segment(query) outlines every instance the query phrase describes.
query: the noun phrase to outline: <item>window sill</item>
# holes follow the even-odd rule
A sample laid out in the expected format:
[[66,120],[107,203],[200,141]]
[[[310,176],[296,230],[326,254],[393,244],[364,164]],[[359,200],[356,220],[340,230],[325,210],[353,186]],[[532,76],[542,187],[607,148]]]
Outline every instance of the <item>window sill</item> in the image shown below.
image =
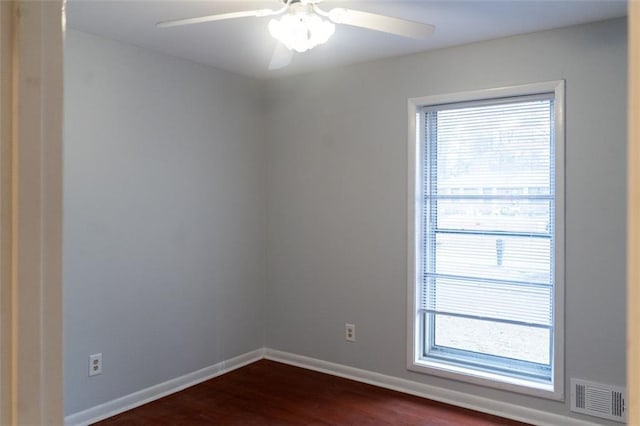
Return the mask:
[[555,390],[553,384],[546,384],[528,380],[467,368],[430,360],[417,360],[408,366],[408,370],[420,373],[473,384],[542,398],[561,401],[565,399],[561,391]]

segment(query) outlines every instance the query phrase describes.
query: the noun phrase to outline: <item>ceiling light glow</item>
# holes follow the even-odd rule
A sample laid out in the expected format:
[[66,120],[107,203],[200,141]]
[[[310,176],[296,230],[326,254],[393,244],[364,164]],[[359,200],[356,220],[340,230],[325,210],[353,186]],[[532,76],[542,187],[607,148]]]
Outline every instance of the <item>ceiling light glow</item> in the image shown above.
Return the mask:
[[275,39],[284,44],[287,48],[301,53],[327,41],[335,31],[335,25],[331,22],[310,11],[304,10],[286,13],[279,19],[272,19],[269,23],[269,32]]

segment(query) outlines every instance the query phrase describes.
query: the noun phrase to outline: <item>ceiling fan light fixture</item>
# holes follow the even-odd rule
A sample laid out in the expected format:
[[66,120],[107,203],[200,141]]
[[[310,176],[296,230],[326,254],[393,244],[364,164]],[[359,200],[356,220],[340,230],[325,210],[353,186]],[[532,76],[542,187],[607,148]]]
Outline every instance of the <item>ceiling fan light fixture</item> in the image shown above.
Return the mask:
[[271,34],[278,42],[275,47],[269,66],[269,70],[276,70],[288,65],[295,52],[305,52],[328,41],[335,31],[335,24],[343,24],[355,27],[421,40],[427,39],[436,29],[433,25],[368,12],[338,7],[325,12],[319,5],[324,0],[280,0],[283,4],[280,9],[274,10],[269,9],[249,10],[170,20],[159,22],[155,26],[162,28],[227,20],[252,17],[274,17],[270,21],[268,27]]
[[284,14],[278,19],[272,19],[269,23],[269,32],[275,39],[284,44],[287,48],[301,53],[327,41],[335,31],[335,25],[331,22],[312,12],[304,10]]

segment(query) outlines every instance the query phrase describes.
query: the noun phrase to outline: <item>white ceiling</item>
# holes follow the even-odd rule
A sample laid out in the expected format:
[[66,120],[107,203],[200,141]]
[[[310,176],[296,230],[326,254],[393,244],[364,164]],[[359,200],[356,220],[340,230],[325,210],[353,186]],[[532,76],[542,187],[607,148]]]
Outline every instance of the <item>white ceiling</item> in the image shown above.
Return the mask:
[[245,10],[269,8],[276,9],[281,5],[280,0],[247,1],[241,0],[215,0],[203,1],[181,0],[133,0],[125,1],[103,0],[67,0],[67,25],[71,28],[144,47],[237,73],[264,79],[306,72],[324,68],[419,52],[437,48],[625,16],[628,3],[624,0],[534,0],[468,1],[450,0],[438,1],[396,0],[325,0],[321,6],[326,10],[336,7],[345,7],[433,24],[437,27],[435,34],[425,42],[343,25],[337,25],[336,32],[327,43],[302,54],[296,54],[288,68],[269,72],[268,66],[275,42],[268,33],[267,25],[270,18],[247,18],[159,29],[154,26],[158,21]]

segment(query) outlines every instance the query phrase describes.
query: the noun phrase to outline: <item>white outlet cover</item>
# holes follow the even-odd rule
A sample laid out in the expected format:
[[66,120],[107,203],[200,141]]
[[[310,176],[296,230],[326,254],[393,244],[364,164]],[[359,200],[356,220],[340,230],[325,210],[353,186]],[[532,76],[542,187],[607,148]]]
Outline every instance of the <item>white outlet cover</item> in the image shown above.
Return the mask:
[[355,326],[354,324],[345,323],[345,339],[350,342],[356,342]]
[[102,374],[102,353],[96,353],[98,354],[93,354],[89,356],[88,375],[91,376]]

